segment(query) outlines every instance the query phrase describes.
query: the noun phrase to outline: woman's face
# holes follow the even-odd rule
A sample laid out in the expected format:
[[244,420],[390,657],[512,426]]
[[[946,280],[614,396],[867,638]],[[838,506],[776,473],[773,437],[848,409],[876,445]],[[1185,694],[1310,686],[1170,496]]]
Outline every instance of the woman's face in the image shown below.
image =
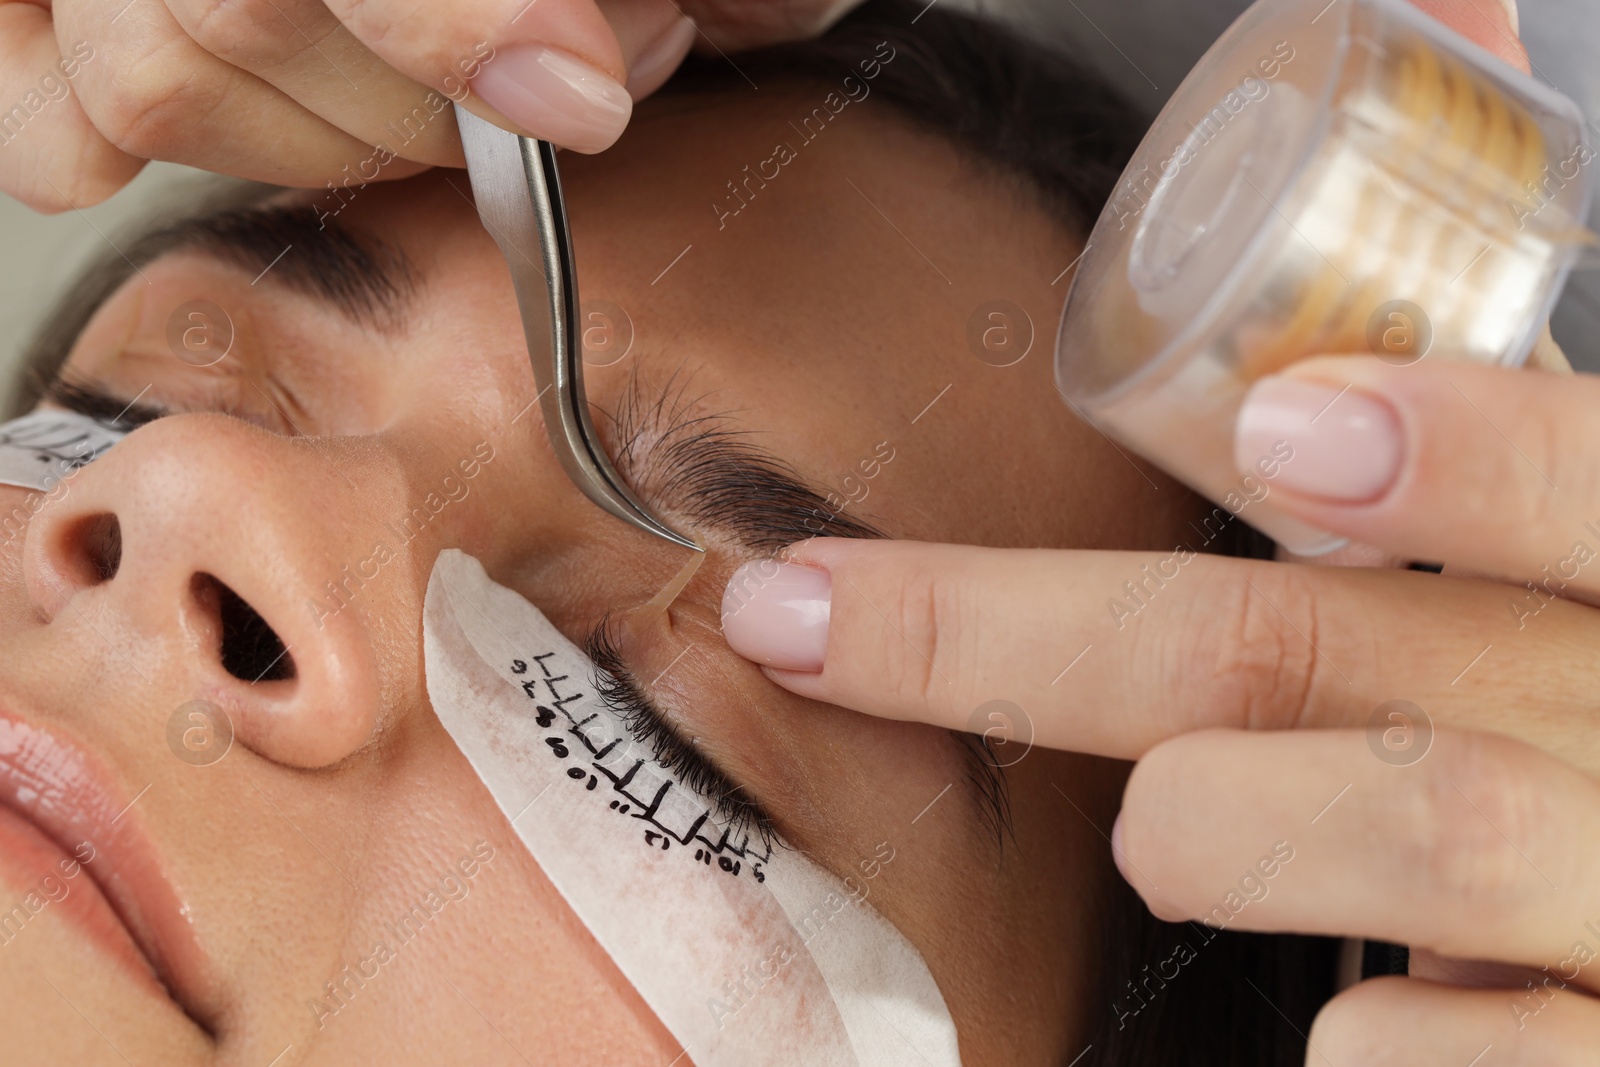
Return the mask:
[[[1,491],[0,620],[0,796],[51,831],[0,810],[0,1002],[15,1057],[76,1063],[673,1062],[681,1051],[530,858],[431,710],[422,675],[422,595],[440,549],[466,550],[580,643],[609,611],[621,657],[677,729],[769,815],[784,839],[841,875],[891,845],[869,899],[921,952],[945,996],[969,1063],[1060,1062],[1076,1053],[1100,891],[1112,878],[1104,844],[1120,782],[1117,768],[1037,750],[1008,769],[1010,827],[1001,848],[971,752],[943,731],[867,718],[785,694],[719,638],[722,587],[736,564],[815,531],[834,512],[898,537],[1003,545],[1171,547],[1191,500],[1135,468],[1055,399],[1049,341],[1076,247],[1018,188],[895,121],[886,104],[855,102],[807,143],[786,120],[819,104],[825,90],[770,88],[745,100],[668,100],[643,108],[620,146],[598,157],[562,157],[592,356],[587,390],[615,454],[658,510],[711,545],[705,565],[666,615],[633,612],[677,573],[687,554],[604,515],[567,481],[546,443],[508,273],[455,172],[277,200],[293,219],[215,238],[237,252],[174,251],[143,267],[101,308],[75,346],[66,374],[124,401],[172,409],[72,478],[36,516],[23,489]],[[791,468],[800,487],[719,470],[719,493],[669,476],[703,430],[725,431]],[[372,981],[334,1001],[324,986],[429,894],[443,903]],[[222,760],[201,767],[167,741],[197,699],[227,711],[236,739]],[[1015,365],[968,343],[997,299],[1025,308],[1038,337]],[[365,259],[317,228],[318,220],[372,247],[376,234],[389,248]],[[775,143],[795,151],[772,177]]]

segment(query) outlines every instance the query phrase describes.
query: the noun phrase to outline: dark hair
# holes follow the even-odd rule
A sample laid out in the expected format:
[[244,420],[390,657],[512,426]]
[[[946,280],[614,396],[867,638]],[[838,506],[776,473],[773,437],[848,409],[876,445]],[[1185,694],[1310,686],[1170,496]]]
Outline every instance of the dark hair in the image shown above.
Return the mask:
[[[1066,231],[1086,238],[1147,127],[1149,118],[1074,58],[1031,43],[997,23],[913,0],[867,0],[820,38],[724,57],[693,57],[663,89],[664,95],[749,92],[749,83],[798,82],[837,89],[882,42],[893,48],[894,60],[879,67],[868,97],[889,104],[903,117],[965,150],[976,161],[1022,180]],[[1331,939],[1218,931],[1196,923],[1168,924],[1154,919],[1131,888],[1119,880],[1100,898],[1108,913],[1100,924],[1098,1001],[1083,1016],[1098,1021],[1082,1036],[1087,1049],[1072,1067],[1181,1064],[1185,1067],[1235,1067],[1304,1064],[1311,1020],[1334,991],[1338,943]],[[1232,541],[1217,538],[1213,546],[1230,554],[1269,558],[1270,541],[1234,520]]]
[[[963,148],[974,162],[1023,179],[1053,216],[1084,237],[1106,202],[1149,121],[1106,83],[1059,54],[1030,46],[996,24],[908,0],[868,0],[820,37],[726,57],[692,55],[657,95],[663,98],[692,93],[750,93],[750,86],[801,82],[842,92],[846,78],[871,90],[869,98],[889,103],[902,116]],[[884,42],[893,49],[893,60],[874,65],[877,74],[868,81],[861,68]]]

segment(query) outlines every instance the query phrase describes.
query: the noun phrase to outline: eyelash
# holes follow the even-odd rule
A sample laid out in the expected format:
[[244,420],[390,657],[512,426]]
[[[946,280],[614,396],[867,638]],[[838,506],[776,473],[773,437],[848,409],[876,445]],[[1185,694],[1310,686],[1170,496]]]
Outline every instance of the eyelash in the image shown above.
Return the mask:
[[730,838],[748,834],[770,847],[776,840],[775,824],[769,815],[737,784],[694,745],[650,701],[620,655],[611,618],[606,615],[585,640],[585,651],[596,666],[594,682],[598,695],[612,711],[620,716],[633,739],[654,746],[657,762],[690,789],[712,801],[716,817],[727,826]]
[[109,392],[95,382],[58,377],[45,388],[43,399],[83,415],[100,419],[130,431],[174,414],[199,413],[222,414],[276,433],[283,433],[258,414],[247,410],[240,399],[227,396],[213,388],[209,394],[179,411],[136,401],[130,402]]

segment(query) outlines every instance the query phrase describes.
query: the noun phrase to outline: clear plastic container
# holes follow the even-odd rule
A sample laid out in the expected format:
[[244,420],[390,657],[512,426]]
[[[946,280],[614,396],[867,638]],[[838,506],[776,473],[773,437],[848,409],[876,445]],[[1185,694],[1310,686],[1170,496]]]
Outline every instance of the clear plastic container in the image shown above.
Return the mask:
[[1344,543],[1275,509],[1265,471],[1282,469],[1265,456],[1260,470],[1239,471],[1232,445],[1236,413],[1251,382],[1310,355],[1371,352],[1402,365],[1426,357],[1518,365],[1528,356],[1577,256],[1593,240],[1585,226],[1597,162],[1578,106],[1398,0],[1259,0],[1210,50],[1159,116],[1096,225],[1067,297],[1056,353],[1057,383],[1068,400],[1101,429],[1299,554],[1322,554]]

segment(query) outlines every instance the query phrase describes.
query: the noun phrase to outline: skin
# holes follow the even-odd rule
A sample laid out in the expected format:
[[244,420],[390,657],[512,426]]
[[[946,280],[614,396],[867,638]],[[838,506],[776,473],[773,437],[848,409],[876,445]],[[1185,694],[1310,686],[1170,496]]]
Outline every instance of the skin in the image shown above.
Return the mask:
[[[135,431],[0,548],[0,707],[87,749],[104,769],[179,895],[197,947],[183,1010],[59,909],[43,911],[0,957],[0,1011],[19,1055],[72,1062],[269,1063],[400,1062],[671,1062],[680,1050],[529,858],[428,707],[421,671],[421,600],[436,552],[458,546],[537,605],[573,640],[620,605],[622,654],[679,724],[774,814],[784,838],[842,874],[886,839],[897,849],[872,899],[922,952],[950,1007],[968,1064],[1065,1062],[1080,1051],[1100,898],[1114,878],[1104,841],[1125,769],[1114,762],[1036,751],[1009,771],[1015,838],[997,853],[957,747],[943,730],[864,717],[784,692],[719,638],[722,586],[749,551],[713,539],[705,565],[667,615],[632,612],[679,570],[684,552],[619,523],[584,500],[553,461],[537,416],[518,314],[504,264],[464,196],[462,174],[442,172],[362,190],[338,223],[383,234],[418,262],[422,282],[396,329],[380,334],[243,271],[185,252],[148,265],[98,312],[70,356],[71,373],[187,410]],[[681,100],[642,113],[615,151],[563,162],[584,296],[625,307],[637,330],[630,357],[588,374],[591,401],[614,410],[635,374],[647,398],[675,376],[694,412],[722,413],[818,487],[833,488],[885,439],[896,451],[852,514],[898,536],[989,544],[1157,550],[1174,544],[1199,502],[1155,473],[1139,471],[1055,400],[1046,337],[1017,365],[1001,369],[976,359],[963,340],[972,309],[1004,292],[1047,331],[1060,295],[1050,284],[1080,250],[1012,181],[972,168],[946,144],[854,107],[722,231],[707,203],[746,162],[768,156],[774,129],[808,92],[772,87],[757,100]],[[479,841],[494,851],[470,888],[341,1012],[319,1023],[306,1002]],[[306,603],[483,443],[494,450],[469,487],[347,607],[318,624]],[[190,585],[195,572],[209,572],[245,598],[292,648],[297,678],[247,686],[219,666],[217,606]],[[225,308],[236,325],[235,352],[208,370],[175,359],[165,332],[174,308],[200,298]],[[200,769],[175,758],[163,735],[175,708],[200,696],[226,709],[237,733],[222,762]],[[119,570],[105,581],[88,564],[87,517],[116,514],[124,542]],[[38,874],[20,860],[0,866],[5,887],[21,893]],[[8,512],[28,495],[6,487],[0,501]]]
[[[503,287],[492,314],[479,305],[494,285],[456,285],[495,258],[480,234],[471,256],[429,248],[430,279],[448,273],[454,299],[442,300],[437,286],[418,305],[437,332],[423,357],[397,363],[414,335],[378,342],[293,301],[280,302],[213,264],[152,268],[145,305],[98,324],[99,371],[116,349],[147,363],[119,382],[131,395],[157,376],[167,303],[202,295],[237,310],[253,359],[283,354],[273,373],[228,368],[278,394],[278,381],[296,386],[283,401],[301,428],[324,436],[298,445],[233,421],[186,416],[143,431],[75,482],[70,502],[40,518],[25,544],[9,544],[3,555],[6,707],[94,750],[123,797],[138,798],[124,825],[138,824],[154,841],[192,916],[204,963],[191,1009],[221,1039],[216,1045],[146,982],[106,963],[129,956],[48,911],[7,949],[7,1014],[19,1054],[53,1054],[74,1063],[228,1058],[332,1063],[383,1055],[516,1061],[517,1051],[619,1059],[677,1052],[526,861],[421,704],[415,626],[428,541],[321,636],[296,645],[297,664],[325,669],[315,692],[238,691],[219,674],[210,604],[192,601],[183,582],[203,556],[288,631],[306,588],[368,550],[362,523],[388,508],[404,509],[474,443],[449,434],[461,425],[508,443],[493,474],[516,485],[490,493],[488,480],[433,528],[435,539],[478,551],[498,577],[537,599],[569,632],[578,632],[599,605],[641,598],[676,567],[662,547],[629,540],[573,517],[585,505],[572,493],[548,513],[527,507],[564,491],[553,471],[505,474],[507,457],[540,456],[530,419],[512,429],[515,361],[481,354],[519,346]],[[1060,785],[1103,827],[1115,792],[1114,772],[1039,751],[1012,772],[1019,849],[992,873],[971,814],[892,868],[878,902],[926,954],[964,1033],[969,1060],[1013,1061],[1075,1054],[1072,1005],[1080,1002],[1079,947],[1091,912],[1040,914],[1040,884],[1092,895],[1098,883],[1095,838],[1045,786]],[[133,46],[76,88],[72,103],[48,112],[24,151],[0,157],[0,186],[43,209],[58,210],[108,196],[150,157],[319,186],[338,166],[366,156],[364,110],[325,114],[262,86],[278,61],[305,70],[300,40],[285,35],[240,67],[216,64],[153,5],[140,9],[140,34],[85,23],[86,39]],[[902,420],[943,384],[971,384],[990,369],[909,382],[840,358],[839,336],[890,337],[898,344],[926,329],[958,285],[970,302],[990,297],[980,266],[1004,278],[1009,292],[1034,292],[1071,258],[1071,243],[1031,220],[1009,228],[1010,244],[996,248],[996,232],[962,230],[961,211],[933,211],[950,186],[932,185],[901,203],[876,200],[951,275],[950,289],[905,315],[904,292],[854,335],[821,328],[818,306],[832,318],[893,287],[883,271],[860,270],[854,287],[836,285],[850,265],[878,263],[860,244],[860,221],[839,236],[855,257],[813,266],[812,289],[752,274],[750,262],[768,262],[773,245],[754,250],[676,307],[695,332],[738,332],[706,309],[751,292],[767,301],[799,292],[826,295],[783,332],[741,337],[721,350],[730,378],[711,382],[730,407],[759,414],[774,444],[814,449],[794,463],[822,482],[853,466],[859,453],[839,446],[863,415],[895,397]],[[872,504],[873,518],[898,535],[992,543],[1166,548],[1188,498],[1147,491],[1083,429],[1056,425],[1058,414],[1037,358],[1010,380],[1027,382],[1009,395],[987,380],[927,466]],[[783,718],[784,742],[805,754],[764,766],[729,726],[724,762],[750,764],[750,789],[780,811],[784,832],[835,869],[848,868],[852,845],[875,841],[893,815],[902,823],[951,776],[951,756],[930,734],[894,725],[872,727],[813,703]],[[336,968],[364,949],[372,927],[415,900],[474,840],[492,844],[496,858],[474,883],[473,896],[452,906],[438,937],[411,947],[387,978],[317,1035],[303,999]],[[1248,776],[1211,748],[1178,766],[1203,766],[1214,774],[1180,777],[1172,765],[1131,796],[1160,799],[1144,809],[1174,841],[1211,843],[1217,828],[1240,822],[1230,805],[1261,805],[1262,798],[1228,788]],[[443,30],[393,35],[394,7],[361,5],[380,17],[364,30],[384,64],[359,55],[363,81],[377,80],[409,102],[417,83],[443,86],[443,66],[467,49],[437,49],[478,26],[437,5]],[[1344,997],[1325,1015],[1313,1041],[1356,1041],[1382,1005],[1389,1009],[1388,1032],[1375,1048],[1349,1046],[1349,1056],[1399,1048],[1406,1037],[1438,1046],[1414,1021],[1421,1015],[1442,1033],[1477,1039],[1449,1015],[1460,998]],[[154,742],[176,705],[200,691],[228,707],[239,725],[238,748],[221,765],[197,773]],[[20,96],[74,36],[36,4],[0,6],[6,49],[0,71]],[[1128,831],[1133,858],[1179,898],[1208,903],[1217,873],[1204,866],[1224,859],[1229,879],[1235,871],[1227,838],[1217,838],[1202,858]],[[731,560],[713,558],[671,629],[630,628],[625,646],[640,665],[668,663],[711,609]],[[86,581],[71,546],[82,531],[72,516],[109,510],[128,516],[126,561],[116,580]],[[378,192],[349,213],[408,236],[443,227],[454,193],[419,182],[416,205]],[[730,693],[752,692],[763,706],[782,709],[765,684],[738,663],[707,687],[713,668],[689,656],[668,680],[692,700],[695,677],[721,700],[698,705],[707,720]],[[643,322],[654,301],[670,307],[637,267],[646,226],[617,241],[614,294],[639,294],[636,302],[619,299]],[[738,354],[772,351],[770,337],[811,338],[803,367],[747,382],[736,396]],[[1520,57],[1497,12],[1485,5],[1433,5],[1460,18],[1476,15],[1490,26],[1480,40],[1515,61]],[[595,65],[624,74],[601,27],[580,11],[576,47]],[[1009,476],[1025,466],[1036,511],[1021,516],[1005,510],[994,469]],[[1549,1040],[1583,1021],[1587,1001],[1560,999],[1538,1032]],[[836,182],[786,236],[786,248],[816,252],[816,205],[836,196]],[[1349,854],[1326,870],[1345,872],[1370,859],[1371,834],[1343,836]],[[814,407],[800,420],[788,398],[800,395],[839,405],[834,436]],[[921,369],[942,367],[959,322],[917,353]],[[702,172],[698,198],[758,154],[717,159],[725,170]],[[288,22],[338,34],[316,5],[292,7]],[[1553,796],[1572,782],[1545,765],[1521,769]],[[1309,928],[1305,913],[1250,911],[1251,922]],[[175,398],[203,374],[168,367],[160,374]],[[269,128],[279,137],[270,158],[258,154],[261,141],[224,135]],[[270,424],[280,418],[243,386],[244,412]],[[442,124],[418,143],[425,152],[454,150]],[[948,892],[949,872],[965,867],[966,900]],[[615,35],[625,63],[646,34]],[[1055,301],[1016,298],[1049,323]],[[1240,850],[1252,854],[1264,828],[1245,825]],[[1372,911],[1416,890],[1413,884],[1377,895]],[[656,363],[676,340],[663,313]],[[1383,543],[1382,516],[1355,531]],[[1026,1017],[1040,1024],[1004,1029],[993,1020]],[[530,916],[527,929],[507,930],[505,915]],[[602,556],[608,565],[583,570],[577,555]],[[303,396],[339,397],[339,404],[294,403]],[[596,398],[619,395],[596,374]],[[506,983],[506,959],[529,968]],[[611,206],[625,215],[632,198],[618,192]],[[14,869],[8,877],[20,893],[31,881]],[[784,272],[801,271],[801,256],[783,257]],[[718,743],[716,722],[692,725]],[[995,442],[998,415],[1016,419]],[[1298,770],[1290,752],[1268,762]],[[309,368],[303,353],[333,353]],[[1323,783],[1303,773],[1298,783],[1313,791]],[[1160,855],[1175,857],[1178,870],[1155,865]],[[406,174],[413,164],[395,164],[385,178]],[[1206,746],[1210,734],[1172,743]],[[678,237],[665,244],[659,263],[678,247]],[[784,397],[784,403],[757,405],[755,397]],[[530,1018],[528,1000],[539,996],[538,1017]]]

